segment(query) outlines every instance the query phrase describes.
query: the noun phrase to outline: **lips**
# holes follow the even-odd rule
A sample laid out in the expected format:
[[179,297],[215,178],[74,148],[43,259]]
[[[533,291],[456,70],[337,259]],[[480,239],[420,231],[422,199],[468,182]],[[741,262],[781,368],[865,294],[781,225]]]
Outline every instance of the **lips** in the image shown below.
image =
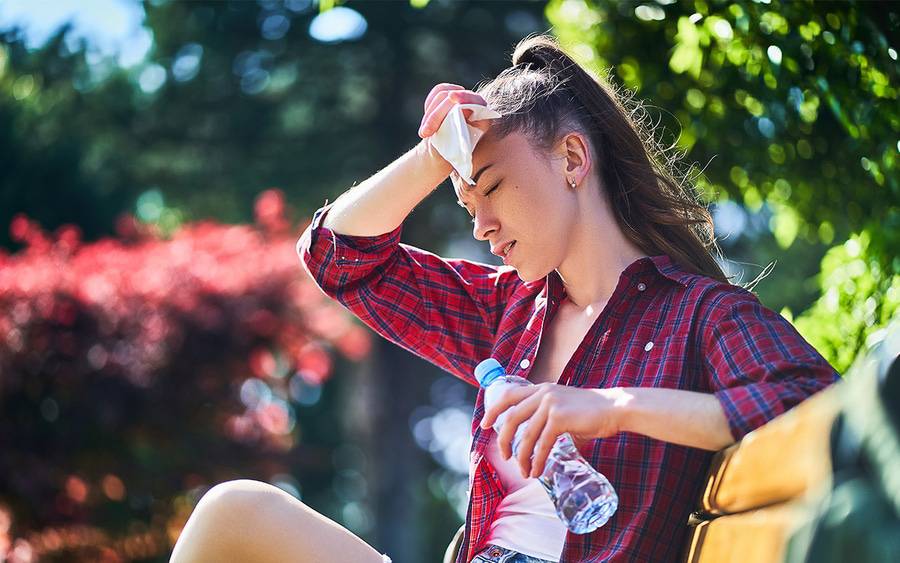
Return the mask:
[[515,248],[516,243],[514,241],[512,245],[507,252],[503,257],[503,261],[505,265],[509,265],[510,257]]
[[492,254],[502,257],[506,255],[507,248],[511,249],[511,245],[515,245],[516,241],[508,241],[496,246],[491,249]]

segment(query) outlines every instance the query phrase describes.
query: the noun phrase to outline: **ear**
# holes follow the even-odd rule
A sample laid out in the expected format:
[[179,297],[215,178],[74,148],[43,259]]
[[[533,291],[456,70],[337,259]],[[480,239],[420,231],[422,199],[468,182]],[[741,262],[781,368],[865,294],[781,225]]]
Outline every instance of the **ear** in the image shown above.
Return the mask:
[[575,180],[577,185],[581,185],[583,180],[590,172],[593,164],[588,141],[586,136],[580,132],[576,131],[571,131],[563,136],[558,145],[557,149],[560,160],[563,164],[564,168],[561,172],[567,178]]

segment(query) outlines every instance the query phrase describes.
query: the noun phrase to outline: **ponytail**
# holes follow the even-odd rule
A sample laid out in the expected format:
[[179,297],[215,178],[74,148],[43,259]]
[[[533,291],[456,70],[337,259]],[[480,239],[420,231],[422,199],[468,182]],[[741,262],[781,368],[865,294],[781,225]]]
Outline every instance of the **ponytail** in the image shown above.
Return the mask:
[[551,35],[528,36],[517,44],[512,57],[512,66],[476,90],[490,106],[504,116],[492,122],[492,134],[501,139],[516,130],[524,133],[533,147],[549,152],[565,131],[576,130],[585,134],[589,141],[600,179],[618,225],[627,239],[648,255],[665,254],[686,270],[728,283],[728,279],[715,259],[721,252],[715,240],[712,217],[706,207],[699,201],[687,176],[680,182],[675,179],[675,166],[683,154],[668,158],[651,133],[642,128],[643,119],[632,116],[645,113],[640,105],[633,105],[629,97],[619,95],[608,81],[599,79],[568,56]]

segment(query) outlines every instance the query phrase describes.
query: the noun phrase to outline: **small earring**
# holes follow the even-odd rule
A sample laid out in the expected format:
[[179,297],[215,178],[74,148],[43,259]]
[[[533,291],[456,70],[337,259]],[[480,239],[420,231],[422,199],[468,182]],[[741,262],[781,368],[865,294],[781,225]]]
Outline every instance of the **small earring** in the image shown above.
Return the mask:
[[573,189],[576,188],[576,183],[574,179],[570,179],[570,184]]

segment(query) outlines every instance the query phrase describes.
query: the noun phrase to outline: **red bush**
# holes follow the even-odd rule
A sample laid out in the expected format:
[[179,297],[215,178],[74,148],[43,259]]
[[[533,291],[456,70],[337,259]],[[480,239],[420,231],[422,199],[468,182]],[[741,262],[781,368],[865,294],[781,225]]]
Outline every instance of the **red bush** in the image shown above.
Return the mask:
[[[122,550],[128,542],[109,538],[136,534],[129,528],[117,529],[125,519],[144,524],[141,533],[156,537],[141,544],[163,554],[190,510],[184,494],[237,475],[266,479],[277,473],[328,474],[328,468],[309,435],[298,445],[299,419],[314,410],[320,387],[333,371],[332,348],[353,361],[363,358],[370,348],[369,332],[323,295],[303,271],[293,248],[301,228],[291,229],[282,193],[270,189],[257,198],[255,225],[227,225],[206,221],[185,225],[167,240],[128,216],[118,222],[119,238],[84,243],[78,227],[64,226],[51,235],[23,215],[15,216],[9,231],[26,248],[14,254],[0,253],[0,446],[0,501],[5,501],[12,523],[6,533],[0,525],[0,546],[42,554],[68,553],[67,560],[129,559]],[[45,539],[64,537],[63,529],[81,529],[69,543]]]

